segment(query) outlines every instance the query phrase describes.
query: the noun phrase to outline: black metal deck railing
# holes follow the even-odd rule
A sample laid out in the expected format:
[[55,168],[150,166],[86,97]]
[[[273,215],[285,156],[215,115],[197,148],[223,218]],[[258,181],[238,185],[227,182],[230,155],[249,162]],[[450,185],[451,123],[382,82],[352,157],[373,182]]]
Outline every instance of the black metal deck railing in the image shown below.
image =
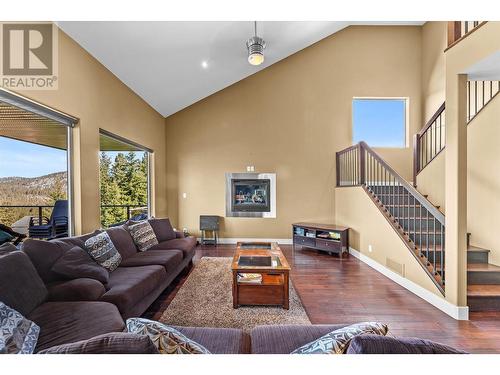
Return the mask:
[[[24,216],[31,216],[37,218],[39,223],[42,222],[44,217],[48,217],[54,207],[53,205],[0,205],[0,214],[2,210],[25,210],[26,214],[17,218],[16,220],[20,219]],[[126,219],[130,219],[136,211],[147,211],[148,207],[144,204],[122,204],[120,205],[101,205],[101,210],[106,209],[123,209]],[[14,223],[2,223],[9,225]]]

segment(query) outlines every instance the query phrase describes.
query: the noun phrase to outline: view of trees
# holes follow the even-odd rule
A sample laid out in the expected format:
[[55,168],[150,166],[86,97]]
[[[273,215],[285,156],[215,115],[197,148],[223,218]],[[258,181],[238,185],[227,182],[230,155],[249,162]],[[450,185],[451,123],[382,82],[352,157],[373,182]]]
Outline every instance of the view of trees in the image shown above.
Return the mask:
[[[147,207],[148,197],[147,181],[148,179],[148,160],[146,152],[135,152],[119,153],[112,159],[115,153],[100,152],[100,186],[101,206],[101,223],[104,228],[111,224],[127,220],[127,209],[124,207],[102,207],[108,205],[127,205]],[[141,210],[132,209],[132,215],[139,213]]]

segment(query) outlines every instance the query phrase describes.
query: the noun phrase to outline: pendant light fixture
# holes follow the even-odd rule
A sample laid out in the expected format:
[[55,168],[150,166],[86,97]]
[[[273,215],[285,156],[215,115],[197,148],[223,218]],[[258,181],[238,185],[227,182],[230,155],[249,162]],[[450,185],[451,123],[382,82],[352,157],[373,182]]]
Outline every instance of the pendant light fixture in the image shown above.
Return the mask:
[[265,42],[262,38],[257,36],[257,21],[254,21],[254,36],[247,41],[246,44],[248,52],[248,61],[251,65],[258,66],[264,62],[264,50],[266,46]]

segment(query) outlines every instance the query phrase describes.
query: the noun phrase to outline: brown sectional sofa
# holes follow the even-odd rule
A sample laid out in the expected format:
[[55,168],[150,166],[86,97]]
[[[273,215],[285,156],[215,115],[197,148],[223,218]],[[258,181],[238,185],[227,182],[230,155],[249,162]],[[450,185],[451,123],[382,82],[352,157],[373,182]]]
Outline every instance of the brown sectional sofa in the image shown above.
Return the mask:
[[[23,245],[23,250],[30,258],[48,290],[48,299],[54,301],[99,301],[112,303],[116,306],[124,319],[129,317],[140,316],[172,282],[191,262],[195,252],[196,241],[195,237],[184,237],[181,233],[175,232],[174,239],[163,241],[146,252],[138,252],[132,238],[124,225],[106,230],[122,258],[120,266],[109,274],[109,280],[106,285],[94,279],[83,278],[70,280],[61,276],[52,270],[55,263],[63,253],[75,246],[83,247],[86,240],[99,232],[47,242],[34,240],[28,240]],[[155,225],[155,232],[163,230],[161,226]]]
[[[105,285],[94,279],[82,279],[66,280],[51,271],[51,267],[63,253],[74,246],[82,246],[88,235],[49,242],[26,241],[23,251],[16,251],[0,256],[0,300],[40,326],[40,332],[35,353],[157,353],[156,348],[143,336],[126,333],[124,319],[142,314],[164,289],[190,262],[194,254],[195,240],[178,234],[176,239],[164,241],[145,253],[134,252],[123,228],[114,228],[107,231],[123,257],[123,264],[110,274],[109,282]],[[215,354],[286,354],[344,325],[286,325],[282,326],[260,326],[247,333],[240,329],[195,327],[175,327],[183,334],[202,345]],[[421,340],[402,342],[391,338],[394,342],[375,340],[361,340],[356,347],[358,352],[401,352],[405,353],[422,352],[449,352],[449,348],[429,344]]]

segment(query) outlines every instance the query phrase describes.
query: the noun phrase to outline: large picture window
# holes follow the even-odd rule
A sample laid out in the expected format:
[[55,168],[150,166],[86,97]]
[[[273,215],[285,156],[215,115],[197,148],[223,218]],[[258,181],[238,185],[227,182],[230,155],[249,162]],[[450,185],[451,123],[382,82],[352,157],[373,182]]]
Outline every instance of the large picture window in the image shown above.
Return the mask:
[[150,217],[150,160],[152,151],[147,148],[102,130],[100,130],[100,193],[101,215],[101,224],[104,228],[124,222],[129,219],[138,220]]
[[48,240],[73,234],[72,175],[72,127],[79,121],[75,118],[6,90],[0,89],[0,244],[5,241],[19,244],[20,240],[27,238]]
[[407,99],[403,98],[354,98],[352,103],[353,113],[352,123],[353,135],[353,144],[363,141],[372,147],[380,147],[403,148],[408,146],[407,135]]

